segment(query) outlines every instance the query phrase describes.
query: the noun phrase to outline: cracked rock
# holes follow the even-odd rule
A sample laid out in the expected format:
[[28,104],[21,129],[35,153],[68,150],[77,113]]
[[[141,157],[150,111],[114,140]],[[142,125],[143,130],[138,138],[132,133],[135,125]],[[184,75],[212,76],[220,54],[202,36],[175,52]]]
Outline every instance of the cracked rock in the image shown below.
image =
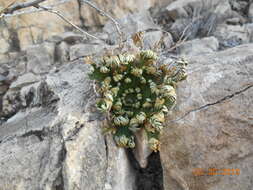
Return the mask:
[[[92,111],[91,107],[95,105],[95,99],[91,81],[88,79],[89,65],[85,64],[84,65],[81,60],[61,66],[57,72],[51,72],[42,80],[36,83],[22,87],[17,96],[20,102],[26,102],[27,106],[17,110],[0,127],[0,189],[9,190],[22,190],[53,189],[70,190],[77,189],[100,190],[136,190],[135,182],[136,176],[124,149],[116,146],[111,136],[104,138],[101,127],[102,123],[98,116],[97,112]],[[10,107],[15,104],[10,102]]]
[[[166,128],[162,137],[161,156],[164,173],[165,190],[192,189],[210,190],[219,189],[223,190],[227,189],[236,190],[238,189],[251,190],[253,185],[252,181],[247,180],[251,178],[253,171],[253,140],[252,117],[253,113],[251,107],[253,107],[253,44],[243,45],[220,52],[216,52],[206,55],[191,56],[190,63],[187,69],[189,74],[187,80],[181,83],[178,88],[178,105],[169,117],[167,122],[168,128]],[[222,172],[222,169],[238,169],[241,171],[240,175],[218,175],[208,176],[208,172],[210,168],[215,168]],[[204,172],[204,176],[196,176],[196,168],[200,168]]]

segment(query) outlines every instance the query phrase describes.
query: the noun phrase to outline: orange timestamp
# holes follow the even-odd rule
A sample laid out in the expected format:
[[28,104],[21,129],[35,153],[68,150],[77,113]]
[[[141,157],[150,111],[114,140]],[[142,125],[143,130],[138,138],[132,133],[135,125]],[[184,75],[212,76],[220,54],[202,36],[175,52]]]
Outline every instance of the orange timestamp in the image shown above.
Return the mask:
[[229,176],[236,175],[240,175],[240,169],[236,168],[220,168],[222,169],[214,168],[210,168],[206,170],[207,169],[199,168],[194,168],[192,172],[193,175],[196,176],[222,176],[231,175]]

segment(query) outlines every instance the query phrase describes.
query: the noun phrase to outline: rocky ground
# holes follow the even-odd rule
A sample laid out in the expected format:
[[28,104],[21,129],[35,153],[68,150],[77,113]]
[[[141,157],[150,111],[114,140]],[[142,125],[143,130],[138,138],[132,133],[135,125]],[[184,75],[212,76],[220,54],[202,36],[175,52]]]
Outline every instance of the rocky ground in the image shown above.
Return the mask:
[[[113,4],[108,1],[94,1],[113,15],[120,17],[119,22],[124,33],[124,38],[131,48],[131,36],[137,32],[143,31],[144,48],[151,48],[159,42],[160,59],[165,63],[175,56],[185,56],[190,62],[187,68],[188,79],[178,86],[178,104],[167,120],[167,127],[162,136],[162,145],[160,154],[151,154],[141,145],[146,140],[140,137],[140,146],[134,152],[116,147],[111,136],[103,136],[101,132],[104,116],[98,113],[94,106],[96,96],[93,90],[93,86],[87,75],[90,69],[89,65],[84,64],[84,57],[92,55],[99,56],[110,49],[115,48],[118,42],[118,35],[112,23],[97,15],[96,11],[91,11],[79,1],[73,1],[54,6],[65,13],[69,19],[85,29],[89,29],[104,41],[90,40],[85,38],[62,21],[48,13],[32,13],[16,17],[10,17],[0,22],[0,146],[0,190],[134,190],[239,190],[252,190],[253,184],[253,70],[253,0],[192,0],[134,1],[123,3],[119,0]],[[240,169],[240,175],[211,175],[195,176],[191,173],[198,167],[206,171],[211,168],[224,169]],[[52,0],[48,3],[54,5],[56,1]]]

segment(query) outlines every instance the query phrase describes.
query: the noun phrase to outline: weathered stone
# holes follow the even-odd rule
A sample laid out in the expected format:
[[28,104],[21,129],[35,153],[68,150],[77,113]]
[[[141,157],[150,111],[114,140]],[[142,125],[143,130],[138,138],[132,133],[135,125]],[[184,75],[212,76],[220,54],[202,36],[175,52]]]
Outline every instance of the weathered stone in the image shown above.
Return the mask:
[[230,1],[230,2],[232,9],[236,11],[241,13],[242,14],[244,13],[247,8],[248,4],[248,2],[243,0],[232,0],[234,1]]
[[0,189],[16,189],[20,190],[47,189],[94,189],[131,190],[135,190],[135,174],[128,160],[124,149],[119,149],[115,144],[111,136],[105,139],[101,131],[101,118],[100,114],[91,111],[95,101],[90,79],[88,79],[89,65],[85,64],[81,61],[61,66],[57,72],[49,73],[43,81],[27,86],[22,87],[19,93],[16,94],[17,100],[21,102],[24,109],[19,110],[0,127],[0,168],[1,172],[0,177]]
[[244,43],[248,43],[250,40],[250,34],[248,33],[246,25],[241,26],[239,25],[235,25],[219,24],[216,29],[216,30],[213,34],[220,42],[222,46],[227,47],[233,47]]
[[52,43],[44,43],[42,44],[30,46],[26,48],[27,58],[27,71],[30,71],[38,74],[41,73],[45,73],[49,71],[53,63],[54,59],[54,53],[55,45]]
[[4,63],[8,62],[9,58],[7,54],[0,54],[0,63]]
[[0,48],[0,54],[4,54],[8,52],[10,48],[10,44],[5,40],[6,39],[0,38],[0,45],[1,43]]
[[[143,12],[132,14],[119,20],[118,21],[121,27],[121,31],[122,31],[124,35],[124,39],[128,39],[134,34],[141,31],[145,31],[151,29],[158,29],[160,28],[156,25],[154,23],[149,13],[150,12],[144,11]],[[115,43],[119,42],[119,35],[116,29],[114,24],[111,22],[107,22],[103,30],[104,30],[105,34],[106,32],[109,36],[109,40],[113,43]]]
[[[69,30],[72,26],[54,14],[44,11],[37,12],[34,8],[27,8],[26,11],[32,11],[28,14],[22,14],[17,17],[6,17],[5,19],[7,24],[11,30],[16,32],[20,47],[23,50],[30,45],[40,43],[48,39],[52,39],[52,36],[58,35]],[[40,4],[49,7],[53,7],[53,9],[58,11],[66,17],[70,21],[74,24],[80,26],[84,25],[86,27],[91,28],[95,28],[103,26],[108,20],[108,18],[99,14],[96,10],[84,3],[83,4],[81,0],[63,1],[60,2],[56,0],[48,0]],[[96,0],[92,2],[99,8],[105,11],[113,17],[117,19],[118,18],[122,18],[127,14],[139,11],[147,10],[151,7],[155,5],[160,6],[165,3],[169,3],[171,1],[165,0],[130,0],[126,2],[119,0],[112,2],[108,0]],[[4,7],[10,3],[9,0],[5,1],[1,1],[0,6]]]
[[57,44],[56,51],[56,60],[58,60],[63,63],[69,61],[69,47],[67,43],[65,42],[61,42],[58,46]]
[[[188,69],[189,76],[185,82],[180,83],[177,91],[178,97],[178,101],[177,106],[167,121],[168,128],[164,132],[162,139],[161,156],[164,173],[165,190],[176,190],[180,189],[189,190],[196,189],[207,190],[225,190],[229,189],[234,190],[240,189],[251,190],[253,185],[251,178],[253,171],[252,127],[253,123],[251,118],[253,114],[251,107],[253,106],[253,44],[244,45],[220,52],[192,57]],[[207,175],[211,168],[218,169],[221,174],[223,169],[240,169],[240,175]],[[197,176],[202,174],[197,171],[197,167],[204,172],[204,176]]]
[[241,18],[237,17],[232,17],[234,18],[230,18],[226,20],[226,24],[233,25],[238,25],[243,23],[244,22]]
[[[33,29],[29,28],[22,28],[18,29],[17,33],[19,41],[19,45],[22,51],[23,50],[24,50],[32,44],[41,43],[42,41],[42,33],[41,29],[33,27],[31,28]],[[36,36],[38,38],[34,39],[33,37],[35,34],[32,33],[36,32]]]
[[136,146],[133,151],[135,157],[139,164],[141,168],[146,168],[148,164],[148,158],[152,152],[148,145],[148,139],[145,130],[140,130],[135,134],[136,138]]
[[[0,85],[0,95],[4,95],[7,91],[9,87],[10,86],[3,84],[5,85]],[[2,98],[2,97],[1,96],[1,98]]]
[[245,26],[247,29],[247,33],[249,34],[249,38],[250,42],[253,42],[253,23],[248,23],[250,24],[245,24]]
[[174,43],[172,35],[169,33],[165,33],[167,34],[164,34],[163,40],[164,48],[166,49],[172,47],[172,46]]
[[134,170],[133,169],[132,164],[128,159],[128,157],[126,153],[126,149],[118,147],[115,143],[111,135],[107,135],[105,141],[106,139],[106,143],[108,150],[108,160],[106,174],[106,180],[104,188],[104,190],[116,190],[120,189],[127,190],[136,190],[135,182],[136,180],[136,175]]
[[196,39],[189,41],[188,41],[179,46],[178,49],[179,53],[183,55],[200,55],[208,53],[211,53],[218,50],[219,46],[219,44],[218,40],[214,37],[207,37],[205,38],[200,39]]
[[98,54],[102,52],[104,50],[105,46],[102,44],[76,44],[78,45],[74,45],[70,47],[70,58],[71,62],[73,60],[87,56]]
[[10,89],[21,88],[24,86],[26,86],[34,83],[39,81],[40,79],[40,77],[35,75],[31,73],[27,73],[21,76],[15,81],[11,84]]
[[[96,0],[92,2],[94,4],[99,8],[105,11],[115,18],[121,18],[130,13],[140,11],[146,10],[148,9],[155,4],[161,2],[161,0],[144,0],[146,1],[140,0],[128,0],[127,2],[119,0],[114,1],[113,3],[109,0]],[[102,16],[97,13],[97,11],[92,8],[84,3],[83,3],[81,7],[81,15],[84,20],[86,26],[92,27],[96,26],[97,27],[105,24],[108,19],[107,17]]]
[[208,0],[204,1],[200,0],[176,0],[168,5],[166,9],[167,13],[171,18],[175,20],[179,18],[187,18],[189,15],[190,11],[189,11],[191,7],[194,7],[194,9],[201,9],[205,8],[209,10],[210,12],[210,10],[218,16],[216,17],[222,18],[227,17],[232,14],[230,5],[228,1],[229,0]]
[[31,190],[36,189],[49,189],[56,185],[54,184],[60,172],[60,164],[59,166],[62,146],[59,135],[55,133],[46,134],[46,132],[43,132],[43,128],[52,121],[54,114],[49,113],[45,110],[33,110],[32,113],[21,113],[7,123],[0,127],[1,134],[0,137],[1,142],[0,151],[0,165],[1,170],[0,179],[0,189],[27,189]]
[[251,22],[253,22],[253,2],[252,2],[249,7],[248,12],[248,16]]
[[102,134],[99,126],[97,121],[82,123],[79,120],[79,124],[84,126],[79,130],[77,135],[74,140],[68,141],[65,142],[66,152],[66,159],[64,163],[63,172],[65,184],[66,189],[84,189],[88,187],[90,189],[103,189],[106,175],[107,157],[106,152],[106,148]]
[[143,42],[144,48],[149,49],[155,48],[153,47],[160,45],[158,44],[163,42],[161,42],[163,34],[161,31],[151,31],[153,32],[148,32],[144,34],[143,38]]
[[62,34],[61,33],[60,37],[62,40],[63,41],[68,42],[66,43],[72,44],[80,42],[87,37],[81,34],[79,34],[72,32],[66,32]]
[[0,74],[0,83],[2,83],[6,81],[7,79],[7,77]]
[[[62,33],[68,30],[71,26],[66,22],[54,14],[44,11],[36,12],[28,14],[23,14],[17,17],[9,17],[5,18],[8,26],[13,30],[17,32],[19,43],[20,41],[20,46],[23,51],[26,47],[32,44],[36,43],[40,43],[54,35]],[[78,0],[68,1],[63,1],[59,3],[57,0],[48,0],[40,4],[49,7],[53,6],[53,8],[61,13],[69,20],[73,23],[77,25],[81,25],[79,7]],[[11,2],[7,1],[1,1],[1,5],[5,6]],[[27,10],[34,9],[36,8],[28,8]]]

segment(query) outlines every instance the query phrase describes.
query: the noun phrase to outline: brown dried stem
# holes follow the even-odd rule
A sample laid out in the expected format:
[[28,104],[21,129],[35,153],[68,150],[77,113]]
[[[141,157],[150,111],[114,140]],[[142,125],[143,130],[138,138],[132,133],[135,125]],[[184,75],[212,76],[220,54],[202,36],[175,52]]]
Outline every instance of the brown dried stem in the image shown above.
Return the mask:
[[82,2],[95,9],[99,14],[108,18],[113,22],[118,33],[119,34],[120,42],[122,42],[122,38],[123,34],[120,29],[120,25],[114,18],[104,11],[100,9],[88,0],[82,0]]

